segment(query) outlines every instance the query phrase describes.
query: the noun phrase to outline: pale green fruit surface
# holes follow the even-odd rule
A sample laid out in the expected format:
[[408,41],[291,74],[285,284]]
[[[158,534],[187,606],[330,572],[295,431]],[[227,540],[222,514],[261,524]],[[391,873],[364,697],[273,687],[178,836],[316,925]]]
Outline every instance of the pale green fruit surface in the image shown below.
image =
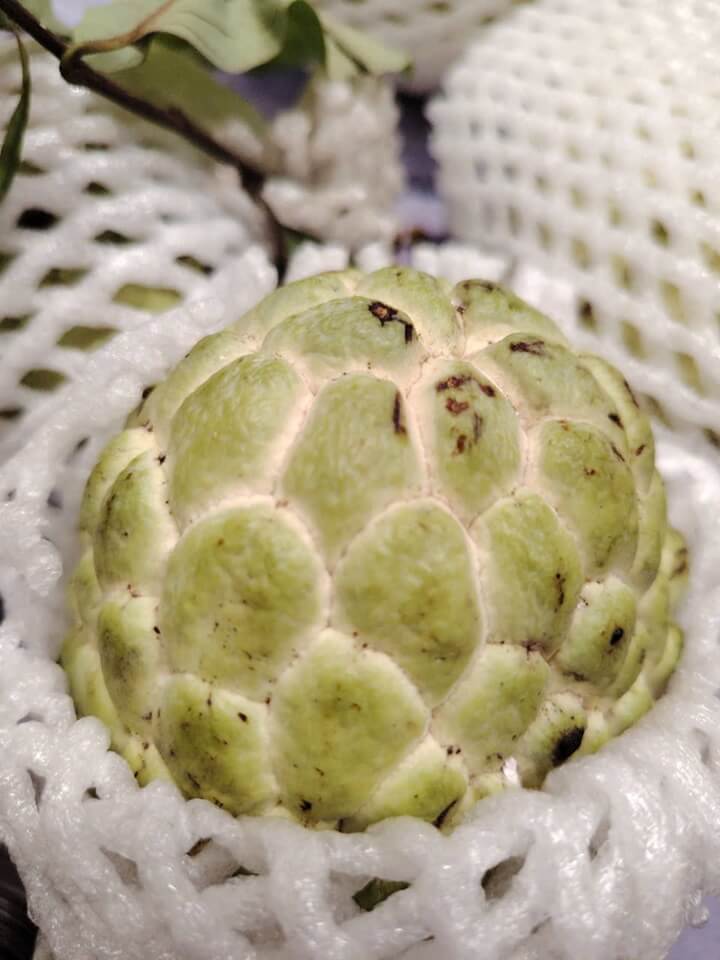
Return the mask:
[[600,359],[576,354],[552,322],[498,286],[474,280],[452,286],[407,269],[389,268],[368,276],[352,271],[313,278],[280,289],[231,327],[200,342],[130,418],[126,430],[108,444],[88,482],[80,518],[84,555],[70,587],[75,622],[62,655],[79,712],[101,717],[142,784],[158,776],[172,779],[188,797],[203,797],[237,814],[281,815],[311,824],[355,830],[387,817],[409,813],[451,828],[474,801],[515,781],[537,788],[550,770],[574,755],[591,752],[635,722],[660,697],[680,655],[683,639],[672,615],[688,565],[684,543],[667,525],[663,482],[655,470],[652,432],[622,376]]

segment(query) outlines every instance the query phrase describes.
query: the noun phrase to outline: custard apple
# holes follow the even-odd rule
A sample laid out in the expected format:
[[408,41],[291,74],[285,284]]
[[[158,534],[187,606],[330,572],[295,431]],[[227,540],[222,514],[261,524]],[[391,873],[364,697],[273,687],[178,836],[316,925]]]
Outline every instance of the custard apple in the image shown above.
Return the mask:
[[368,275],[352,270],[316,276],[278,289],[235,324],[200,341],[165,381],[154,388],[103,452],[87,483],[79,521],[84,552],[70,588],[75,621],[61,655],[79,712],[101,718],[141,783],[160,777],[174,781],[187,797],[203,797],[235,813],[282,815],[310,825],[356,830],[384,818],[407,813],[451,828],[474,801],[516,782],[538,788],[550,770],[574,755],[588,754],[635,722],[663,691],[680,655],[683,637],[670,612],[689,565],[682,538],[667,526],[664,484],[655,470],[651,428],[623,376],[598,357],[574,353],[554,323],[499,286],[476,279],[452,285],[406,268],[390,267]]

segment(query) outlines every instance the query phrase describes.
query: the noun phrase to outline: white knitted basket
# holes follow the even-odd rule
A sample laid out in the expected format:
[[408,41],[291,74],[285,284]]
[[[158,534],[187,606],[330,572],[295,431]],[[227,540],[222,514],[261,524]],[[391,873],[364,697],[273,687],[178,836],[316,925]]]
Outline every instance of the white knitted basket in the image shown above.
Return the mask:
[[[63,634],[63,576],[75,560],[74,519],[84,480],[103,439],[118,427],[145,387],[164,374],[199,335],[220,326],[245,305],[206,302],[121,334],[94,355],[63,403],[0,472],[0,582],[5,618],[0,628],[0,831],[20,869],[34,915],[56,960],[388,960],[550,960],[554,958],[660,960],[686,920],[696,917],[702,891],[720,891],[720,723],[718,641],[720,626],[720,552],[720,477],[687,438],[660,431],[660,463],[670,485],[673,519],[686,533],[693,551],[693,579],[684,619],[689,648],[666,696],[644,721],[594,756],[553,772],[543,791],[513,791],[479,805],[468,823],[446,838],[428,824],[408,819],[389,821],[357,835],[309,831],[288,822],[233,817],[203,801],[186,801],[166,782],[140,790],[123,760],[108,750],[108,732],[94,717],[76,721],[62,671],[53,661]],[[451,276],[501,272],[504,265],[455,248],[437,252],[425,247],[414,253],[415,264]],[[351,898],[372,876],[411,883],[370,913],[362,913]],[[251,251],[236,266],[249,303],[268,283],[267,266]],[[343,265],[342,251],[307,248],[294,266],[294,274]],[[505,861],[516,873],[507,890],[486,893],[481,882],[489,869]],[[389,256],[377,247],[363,254],[366,267]],[[519,279],[527,287],[538,275],[524,273]]]
[[550,275],[563,278],[575,292],[566,319],[577,342],[595,345],[642,384],[656,412],[669,422],[699,430],[709,442],[720,448],[720,185],[718,177],[720,82],[716,53],[720,47],[720,9],[716,0],[602,0],[535,0],[487,28],[449,75],[444,92],[430,107],[440,187],[449,204],[451,227],[457,237],[531,262]]

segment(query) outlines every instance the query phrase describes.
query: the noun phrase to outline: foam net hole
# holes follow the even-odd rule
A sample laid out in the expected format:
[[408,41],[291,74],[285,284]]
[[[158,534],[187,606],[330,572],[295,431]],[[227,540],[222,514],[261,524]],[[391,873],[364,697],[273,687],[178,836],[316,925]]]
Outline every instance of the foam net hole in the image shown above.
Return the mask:
[[24,209],[16,221],[16,227],[23,229],[41,231],[49,230],[59,221],[59,217],[52,212],[43,208],[35,207]]
[[481,880],[481,886],[488,901],[498,900],[505,896],[510,890],[514,879],[520,872],[525,865],[527,854],[507,858],[486,871]]
[[114,303],[155,314],[163,313],[178,305],[182,300],[182,294],[174,288],[166,287],[152,287],[137,283],[128,283],[120,287],[111,299]]

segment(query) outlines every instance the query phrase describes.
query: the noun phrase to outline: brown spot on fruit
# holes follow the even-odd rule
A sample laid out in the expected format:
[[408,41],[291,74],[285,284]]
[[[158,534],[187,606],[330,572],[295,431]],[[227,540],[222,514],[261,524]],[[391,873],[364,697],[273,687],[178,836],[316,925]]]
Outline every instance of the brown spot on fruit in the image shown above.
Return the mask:
[[475,412],[473,415],[473,442],[477,443],[480,438],[482,432],[483,422],[482,418]]
[[545,343],[541,340],[536,340],[534,341],[519,341],[510,345],[510,351],[527,353],[537,356],[545,356]]
[[582,742],[585,730],[584,727],[577,726],[566,731],[559,739],[555,745],[552,755],[552,762],[553,766],[558,766],[562,764],[572,756],[579,748]]
[[639,408],[639,404],[635,395],[632,389],[626,379],[624,379],[623,382],[626,389],[634,405]]
[[312,808],[312,804],[309,800],[302,799],[299,804],[301,812],[309,812]]
[[470,375],[464,374],[457,376],[450,376],[445,380],[441,381],[436,384],[436,390],[438,393],[443,392],[449,389],[458,389],[462,387],[473,379]]
[[615,647],[621,642],[623,638],[625,633],[624,629],[620,627],[616,627],[613,631],[610,640],[610,646]]
[[457,401],[452,397],[448,397],[446,404],[446,409],[453,415],[457,415],[463,412],[469,408],[469,403],[465,401]]
[[373,301],[369,307],[370,312],[383,324],[394,319],[397,314],[397,310],[390,306],[379,301]]
[[494,387],[489,384],[481,384],[480,386],[483,393],[487,396],[491,398],[495,397],[496,391]]
[[614,444],[611,445],[611,446],[613,454],[622,462],[626,462],[625,461],[623,456]]
[[398,311],[397,309],[379,301],[373,301],[369,306],[370,311],[380,322],[383,327],[390,322],[399,322],[404,327],[404,340],[406,344],[412,342],[414,334],[414,328],[412,324],[398,316]]
[[607,415],[609,419],[621,428],[624,426],[620,417],[617,413],[613,412]]
[[466,435],[462,434],[456,439],[455,452],[458,454],[463,454],[466,448],[467,440]]
[[557,592],[557,597],[556,610],[559,610],[563,606],[565,598],[564,588],[566,581],[566,577],[560,572],[555,573],[555,584]]
[[640,456],[644,451],[646,448],[646,444],[642,444],[636,449],[635,454],[636,456]]
[[394,433],[402,435],[408,433],[402,421],[402,402],[400,393],[396,392],[394,400],[392,418]]
[[457,799],[455,799],[440,812],[433,822],[436,828],[440,829],[446,820],[448,816],[457,803]]

